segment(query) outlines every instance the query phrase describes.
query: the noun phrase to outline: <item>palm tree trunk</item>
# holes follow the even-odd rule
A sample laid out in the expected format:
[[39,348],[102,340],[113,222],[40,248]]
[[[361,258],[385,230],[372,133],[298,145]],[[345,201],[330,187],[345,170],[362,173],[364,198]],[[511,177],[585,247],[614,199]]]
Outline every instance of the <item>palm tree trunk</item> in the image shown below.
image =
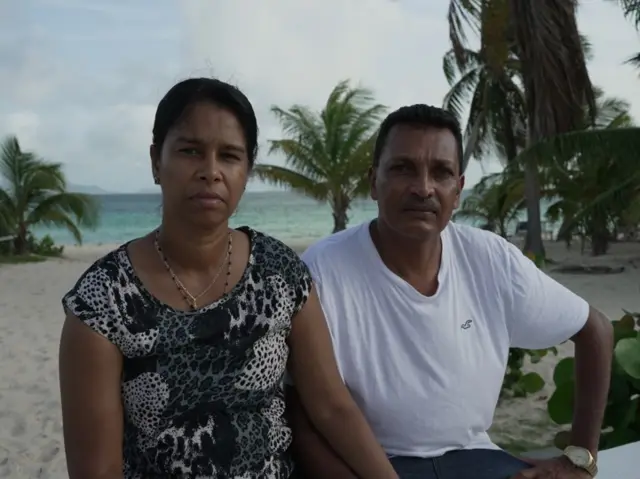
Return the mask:
[[607,225],[607,220],[606,215],[604,215],[600,212],[596,212],[593,217],[591,223],[591,243],[592,255],[595,256],[603,255],[607,253],[609,246],[609,240],[610,234]]
[[[555,135],[571,131],[584,125],[584,107],[588,107],[590,120],[595,116],[595,97],[587,69],[575,13],[578,0],[509,0],[511,19],[522,70],[522,76],[525,92],[530,145]],[[526,250],[536,255],[544,254],[540,216],[540,190],[536,163],[525,165],[525,185],[528,219]]]
[[347,212],[349,210],[351,199],[341,191],[334,194],[331,202],[334,224],[333,233],[341,231],[347,228],[348,218]]
[[527,162],[524,169],[525,195],[527,210],[527,229],[524,250],[533,254],[537,258],[545,258],[545,253],[544,244],[542,240],[542,233],[540,203],[540,189],[537,165],[531,162]]
[[332,233],[335,233],[346,229],[348,220],[347,211],[346,207],[339,210],[333,212],[334,226]]
[[22,222],[18,228],[17,234],[14,240],[14,251],[16,255],[22,255],[27,253],[27,236],[28,232],[26,227]]

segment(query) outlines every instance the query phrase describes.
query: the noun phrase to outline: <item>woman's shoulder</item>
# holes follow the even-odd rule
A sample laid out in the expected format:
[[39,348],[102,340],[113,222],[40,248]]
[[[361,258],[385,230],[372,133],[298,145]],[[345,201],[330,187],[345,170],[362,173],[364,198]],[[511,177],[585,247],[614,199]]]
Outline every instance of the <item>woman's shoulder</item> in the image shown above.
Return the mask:
[[259,273],[267,277],[279,277],[295,291],[296,295],[306,299],[312,287],[312,282],[309,270],[296,251],[278,239],[247,227],[242,227],[238,229],[244,232],[249,236],[251,244],[251,262]]
[[62,304],[65,311],[76,317],[114,343],[119,344],[118,337],[122,321],[119,304],[130,288],[131,276],[128,267],[126,245],[123,245],[98,259],[86,269],[74,285],[62,298]]
[[251,253],[255,263],[265,267],[270,270],[275,270],[304,267],[304,264],[297,253],[289,246],[280,240],[274,237],[245,226],[237,229],[248,235],[251,243]]
[[114,287],[125,286],[127,275],[128,277],[127,264],[128,257],[126,249],[127,245],[122,245],[94,261],[81,275],[69,293],[92,293],[97,296]]

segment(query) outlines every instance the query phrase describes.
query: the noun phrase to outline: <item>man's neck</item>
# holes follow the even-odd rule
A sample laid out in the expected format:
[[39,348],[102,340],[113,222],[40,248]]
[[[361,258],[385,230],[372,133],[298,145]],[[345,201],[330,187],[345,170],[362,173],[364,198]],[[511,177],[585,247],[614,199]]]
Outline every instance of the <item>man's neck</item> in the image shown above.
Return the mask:
[[[376,220],[370,224],[370,234],[382,260],[388,268],[424,294],[429,294],[426,290],[437,289],[437,278],[441,261],[442,245],[440,234],[435,234],[431,237],[420,240],[404,237],[390,230],[383,222]],[[416,284],[419,281],[422,285]]]
[[228,247],[229,230],[227,222],[212,230],[206,231],[192,231],[182,225],[163,219],[158,239],[163,252],[172,264],[182,270],[199,271],[207,271],[218,266],[220,257],[225,254]]

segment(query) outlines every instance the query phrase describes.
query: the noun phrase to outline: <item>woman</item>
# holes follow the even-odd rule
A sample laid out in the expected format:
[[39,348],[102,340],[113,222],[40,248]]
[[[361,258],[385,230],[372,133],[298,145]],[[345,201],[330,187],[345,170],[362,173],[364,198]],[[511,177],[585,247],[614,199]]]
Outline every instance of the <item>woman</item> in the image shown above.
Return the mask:
[[333,355],[329,333],[309,273],[295,253],[279,241],[248,228],[230,229],[227,222],[243,194],[257,151],[257,123],[251,104],[237,88],[215,79],[196,78],[177,83],[161,101],[156,112],[150,156],[154,180],[163,189],[162,223],[156,231],[126,244],[95,262],[62,301],[67,314],[60,345],[60,377],[65,443],[69,474],[72,479],[173,477],[224,478],[288,478],[293,470],[288,451],[292,435],[284,418],[283,378],[286,364],[306,410],[318,430],[361,478],[398,478],[342,382]]

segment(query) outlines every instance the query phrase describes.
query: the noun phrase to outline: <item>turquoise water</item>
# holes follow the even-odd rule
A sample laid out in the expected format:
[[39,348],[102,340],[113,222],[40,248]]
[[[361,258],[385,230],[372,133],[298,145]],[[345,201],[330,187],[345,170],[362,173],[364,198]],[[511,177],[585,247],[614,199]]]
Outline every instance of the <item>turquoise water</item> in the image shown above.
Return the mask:
[[[290,192],[246,192],[230,223],[234,226],[247,225],[285,241],[300,243],[319,238],[332,232],[333,220],[329,206]],[[161,199],[159,195],[151,194],[133,194],[129,195],[101,195],[96,197],[101,205],[100,225],[94,230],[83,230],[84,244],[113,243],[121,243],[145,234],[154,229],[159,224]],[[354,204],[349,214],[350,224],[354,225],[375,217],[377,212],[377,206],[373,201],[361,200]],[[74,244],[73,238],[66,230],[39,228],[33,231],[39,237],[49,233],[57,244]]]
[[[330,234],[334,226],[331,211],[328,205],[294,193],[278,191],[274,192],[246,192],[237,211],[231,219],[232,226],[247,225],[289,243],[298,244],[306,243]],[[101,207],[100,224],[95,230],[83,230],[84,244],[121,243],[148,233],[159,225],[161,197],[155,194],[128,194],[124,195],[96,195]],[[354,225],[374,218],[377,213],[377,205],[371,200],[358,200],[353,205],[349,215],[349,224]],[[58,229],[39,228],[34,230],[35,235],[39,237],[49,233],[57,244],[74,244],[73,238],[67,231]],[[516,225],[511,225],[514,230]]]

